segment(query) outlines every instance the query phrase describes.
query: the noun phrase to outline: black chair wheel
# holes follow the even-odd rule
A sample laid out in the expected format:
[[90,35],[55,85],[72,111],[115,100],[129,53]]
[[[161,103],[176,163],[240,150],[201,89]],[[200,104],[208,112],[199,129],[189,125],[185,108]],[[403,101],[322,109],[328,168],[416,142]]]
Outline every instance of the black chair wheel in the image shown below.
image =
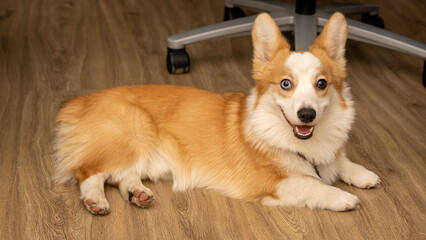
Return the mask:
[[373,14],[365,13],[366,14],[362,14],[361,21],[367,24],[371,25],[384,29],[384,23],[382,18],[377,14]]
[[167,59],[167,69],[170,74],[183,73],[188,73],[190,69],[190,60],[189,56],[185,50],[185,48],[181,49],[172,49],[168,48]]
[[224,12],[224,21],[240,18],[244,17],[246,16],[244,12],[241,8],[237,7],[226,7],[225,5]]

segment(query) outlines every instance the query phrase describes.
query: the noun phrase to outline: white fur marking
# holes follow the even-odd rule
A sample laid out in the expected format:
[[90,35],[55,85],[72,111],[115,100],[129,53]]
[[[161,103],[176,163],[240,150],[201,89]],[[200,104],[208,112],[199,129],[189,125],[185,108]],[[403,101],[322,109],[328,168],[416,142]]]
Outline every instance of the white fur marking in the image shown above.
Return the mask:
[[[280,105],[291,123],[297,125],[302,125],[305,124],[298,119],[297,112],[303,108],[311,108],[315,110],[317,114],[316,120],[320,118],[323,110],[329,103],[328,98],[319,98],[315,90],[314,84],[319,76],[319,69],[321,65],[321,61],[309,52],[305,52],[303,53],[293,53],[286,59],[285,65],[291,70],[291,74],[293,78],[293,81],[298,81],[297,86],[291,98],[287,99],[278,99]],[[316,121],[311,124],[315,125]]]
[[158,152],[147,154],[148,155],[141,156],[137,159],[133,165],[123,170],[117,170],[111,173],[109,181],[113,183],[122,181],[130,175],[135,175],[139,177],[139,179],[149,179],[155,182],[161,179],[169,180],[172,178],[171,173],[171,169],[173,165],[171,161]]

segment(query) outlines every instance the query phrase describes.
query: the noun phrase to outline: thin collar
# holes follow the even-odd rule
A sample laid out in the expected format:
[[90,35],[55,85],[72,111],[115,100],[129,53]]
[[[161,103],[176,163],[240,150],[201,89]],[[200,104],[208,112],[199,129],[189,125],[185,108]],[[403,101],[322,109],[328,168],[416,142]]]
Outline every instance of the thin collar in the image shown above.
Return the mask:
[[319,178],[321,178],[320,174],[318,170],[317,165],[313,164],[309,161],[308,160],[302,153],[298,152],[297,151],[297,155],[306,161],[310,163],[313,167],[315,171]]

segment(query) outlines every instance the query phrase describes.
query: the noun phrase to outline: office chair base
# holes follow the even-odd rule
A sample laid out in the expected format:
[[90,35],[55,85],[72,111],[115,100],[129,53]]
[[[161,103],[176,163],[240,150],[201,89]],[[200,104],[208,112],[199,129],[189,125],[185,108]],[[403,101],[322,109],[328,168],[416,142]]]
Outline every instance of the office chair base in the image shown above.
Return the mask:
[[186,51],[185,48],[179,49],[174,49],[168,48],[167,59],[166,58],[167,64],[167,69],[170,74],[181,73],[188,73],[190,69],[190,60],[189,56]]
[[[378,46],[406,53],[426,59],[426,44],[408,38],[383,29],[384,25],[383,21],[378,15],[379,10],[378,6],[367,4],[336,3],[320,5],[316,8],[315,14],[310,15],[300,14],[294,11],[295,6],[289,3],[268,1],[248,0],[225,0],[225,18],[230,20],[210,25],[209,25],[171,36],[167,40],[168,54],[167,58],[169,73],[176,73],[178,69],[183,69],[183,73],[189,72],[189,57],[184,49],[186,45],[207,40],[230,37],[250,35],[251,31],[256,15],[243,17],[240,13],[245,13],[241,10],[235,10],[239,7],[246,8],[259,12],[268,12],[275,21],[282,32],[289,31],[293,31],[295,38],[294,48],[298,51],[306,51],[315,38],[317,33],[320,32],[327,22],[332,13],[338,11],[346,15],[358,14],[362,14],[362,22],[347,18],[348,28],[348,39],[359,41]],[[307,3],[314,5],[315,0],[306,0]],[[423,83],[426,87],[425,73],[423,73]],[[296,6],[298,1],[302,2],[304,0],[296,0]],[[178,53],[174,51],[183,51]],[[179,59],[177,63],[175,58]]]
[[244,12],[241,8],[234,6],[236,7],[229,7],[225,6],[224,9],[224,21],[226,21],[243,17],[245,17],[245,13]]

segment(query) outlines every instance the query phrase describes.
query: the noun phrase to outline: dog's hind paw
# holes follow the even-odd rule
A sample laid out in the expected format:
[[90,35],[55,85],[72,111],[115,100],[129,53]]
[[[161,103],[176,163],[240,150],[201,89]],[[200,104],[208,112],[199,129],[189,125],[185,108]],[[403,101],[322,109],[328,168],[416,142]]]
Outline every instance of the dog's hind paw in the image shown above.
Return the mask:
[[151,206],[152,203],[154,198],[152,193],[141,192],[141,191],[136,190],[132,192],[127,193],[129,194],[129,202],[130,202],[135,205],[143,208],[147,208]]
[[91,199],[86,199],[84,202],[84,204],[88,211],[95,215],[105,215],[109,213],[109,204],[107,200],[105,199],[100,199],[96,201]]

